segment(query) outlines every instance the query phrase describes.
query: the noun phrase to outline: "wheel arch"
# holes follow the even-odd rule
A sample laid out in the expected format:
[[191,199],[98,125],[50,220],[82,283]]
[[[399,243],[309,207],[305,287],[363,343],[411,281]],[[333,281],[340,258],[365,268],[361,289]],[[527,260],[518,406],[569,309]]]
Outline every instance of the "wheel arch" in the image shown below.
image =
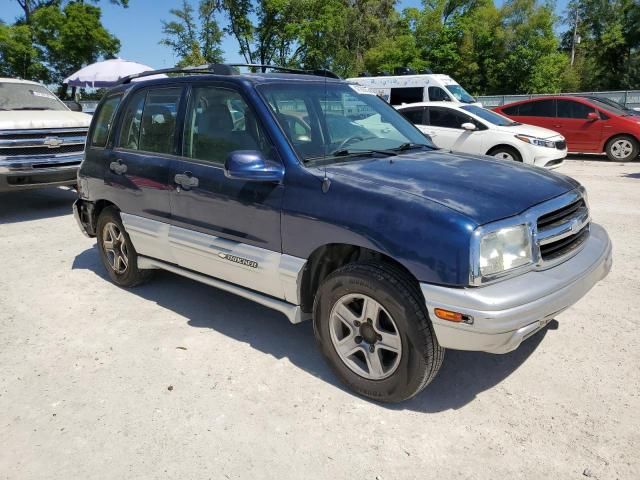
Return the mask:
[[409,281],[413,282],[419,291],[419,283],[416,277],[401,263],[385,253],[366,247],[343,243],[330,243],[316,248],[309,257],[303,268],[299,289],[300,301],[302,311],[308,313],[312,311],[316,293],[323,280],[331,273],[347,264],[365,261],[376,261],[402,272]]

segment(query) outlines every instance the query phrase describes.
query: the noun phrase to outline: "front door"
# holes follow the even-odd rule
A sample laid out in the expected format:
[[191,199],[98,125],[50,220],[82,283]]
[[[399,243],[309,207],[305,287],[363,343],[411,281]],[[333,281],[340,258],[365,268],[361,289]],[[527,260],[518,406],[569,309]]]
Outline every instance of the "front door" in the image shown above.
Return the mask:
[[565,100],[557,99],[557,122],[560,127],[560,130],[567,140],[568,150],[574,152],[599,152],[601,142],[602,128],[603,123],[602,120],[593,120],[588,118],[588,113],[598,113],[595,108],[583,103],[571,100]]
[[[485,127],[469,116],[452,108],[442,107],[430,107],[427,108],[427,120],[428,126],[425,126],[423,131],[429,135],[437,146],[441,148],[448,149],[454,152],[460,152],[478,154],[483,154],[485,151],[483,145],[484,134],[480,129]],[[461,125],[465,123],[472,123],[476,126],[477,130],[465,130]]]
[[169,242],[173,258],[180,266],[280,298],[285,297],[278,274],[281,256],[280,214],[284,187],[280,184],[241,181],[227,178],[224,173],[224,163],[231,151],[242,150],[260,151],[265,157],[278,160],[275,152],[252,111],[239,92],[227,87],[205,85],[192,87],[185,117],[181,158],[175,162],[171,175],[172,185],[170,197],[172,214]]

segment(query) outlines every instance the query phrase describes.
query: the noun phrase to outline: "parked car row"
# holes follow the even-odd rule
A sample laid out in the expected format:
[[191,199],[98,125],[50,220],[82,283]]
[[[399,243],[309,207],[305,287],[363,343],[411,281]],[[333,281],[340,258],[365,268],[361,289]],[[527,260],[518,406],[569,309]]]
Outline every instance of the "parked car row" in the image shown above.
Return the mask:
[[[397,402],[414,396],[433,380],[441,366],[446,348],[501,353],[512,351],[588,292],[612,267],[612,246],[605,229],[592,222],[585,190],[576,180],[552,172],[486,156],[441,150],[391,106],[377,96],[322,72],[240,74],[227,65],[215,65],[191,75],[130,83],[128,79],[105,95],[94,115],[79,176],[79,196],[73,210],[83,234],[97,239],[97,253],[114,284],[129,288],[148,280],[154,270],[166,270],[236,294],[281,312],[293,323],[311,319],[319,348],[340,379],[358,394],[380,401]],[[462,135],[477,135],[476,154],[491,151],[492,136],[512,135],[524,158],[549,164],[545,153],[562,156],[562,138],[541,128],[520,126],[497,114],[471,108],[452,109],[424,104],[417,112],[423,125],[454,114]],[[436,139],[447,137],[447,125],[429,125]]]

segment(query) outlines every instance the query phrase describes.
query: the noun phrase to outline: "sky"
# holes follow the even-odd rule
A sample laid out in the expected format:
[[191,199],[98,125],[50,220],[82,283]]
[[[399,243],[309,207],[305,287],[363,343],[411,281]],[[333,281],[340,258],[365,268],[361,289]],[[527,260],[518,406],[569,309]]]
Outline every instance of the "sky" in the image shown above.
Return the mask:
[[[106,1],[100,2],[103,13],[103,25],[121,41],[121,49],[119,54],[121,58],[145,64],[157,69],[173,67],[178,59],[168,47],[158,44],[162,37],[162,20],[170,20],[169,10],[176,7],[180,2],[176,0],[130,0],[130,6],[126,9],[112,5]],[[222,45],[225,60],[230,63],[243,63],[244,59],[238,52],[238,45],[232,37],[225,36]],[[0,12],[0,18],[7,22],[12,22],[21,12],[15,0],[0,0],[3,6]],[[400,0],[398,8],[417,7],[421,4],[421,0]],[[560,14],[564,11],[568,0],[556,0],[556,10]],[[495,0],[498,5],[502,4],[504,0]],[[194,4],[198,0],[189,0]]]

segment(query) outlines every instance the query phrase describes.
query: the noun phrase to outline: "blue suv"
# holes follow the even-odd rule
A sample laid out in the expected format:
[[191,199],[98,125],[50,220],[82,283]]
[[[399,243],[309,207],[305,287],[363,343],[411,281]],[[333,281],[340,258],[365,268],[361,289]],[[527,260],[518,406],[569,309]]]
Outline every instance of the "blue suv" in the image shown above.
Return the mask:
[[362,87],[341,81],[328,72],[242,73],[228,65],[214,65],[181,75],[136,82],[126,79],[103,98],[93,118],[79,175],[79,197],[73,208],[83,233],[97,238],[98,250],[110,278],[121,287],[132,287],[146,280],[155,269],[166,270],[236,294],[281,312],[294,324],[311,318],[320,349],[341,380],[359,394],[381,401],[398,402],[416,395],[434,378],[442,363],[446,348],[501,353],[510,352],[589,291],[612,267],[612,245],[604,229],[591,221],[585,189],[574,179],[534,167],[489,158],[440,150],[387,103]]

